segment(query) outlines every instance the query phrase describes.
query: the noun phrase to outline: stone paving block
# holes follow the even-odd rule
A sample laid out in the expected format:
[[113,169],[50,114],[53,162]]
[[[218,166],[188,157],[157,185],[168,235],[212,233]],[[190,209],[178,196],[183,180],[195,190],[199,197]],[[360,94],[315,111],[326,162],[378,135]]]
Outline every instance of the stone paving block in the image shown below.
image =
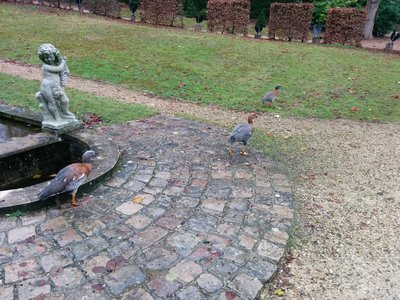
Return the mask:
[[241,271],[252,277],[257,277],[260,281],[265,282],[269,280],[277,270],[277,265],[272,263],[261,257],[254,255],[253,256],[250,260],[244,267]]
[[147,214],[151,217],[155,219],[159,218],[160,217],[166,213],[166,209],[165,209],[161,207],[151,207],[147,209]]
[[249,235],[257,239],[261,237],[262,232],[260,228],[261,227],[255,226],[245,226],[240,233]]
[[257,296],[262,287],[262,283],[256,278],[251,277],[245,274],[238,274],[229,285],[232,288],[240,293],[244,299],[255,299]]
[[173,186],[166,188],[163,192],[163,194],[171,196],[177,196],[181,195],[181,194],[184,190],[184,188],[180,187]]
[[187,258],[203,266],[204,267],[208,267],[212,265],[217,259],[223,255],[223,253],[219,251],[206,246],[202,246],[193,250],[192,252]]
[[175,253],[163,248],[157,247],[158,248],[153,248],[148,251],[145,251],[143,256],[139,259],[140,263],[147,267],[146,268],[146,269],[155,270],[161,270],[166,269],[172,265],[178,258],[179,256]]
[[123,257],[128,260],[129,260],[137,254],[139,247],[138,247],[132,242],[128,240],[124,240],[118,244],[116,244],[112,247],[107,249],[107,253],[108,252],[110,256],[118,255]]
[[159,297],[163,299],[168,299],[172,298],[173,300],[173,294],[180,289],[182,285],[178,282],[174,280],[170,281],[165,278],[166,277],[162,275],[152,278],[151,280],[147,285],[148,289],[153,293],[154,293]]
[[103,238],[99,236],[94,236],[82,242],[76,244],[72,247],[72,251],[76,259],[81,260],[85,259],[90,256],[94,255],[99,252],[108,248],[109,246],[108,242]]
[[205,273],[202,273],[197,280],[197,284],[198,284],[200,288],[202,288],[208,292],[209,293],[213,293],[219,290],[223,286],[223,282],[220,279],[213,275]]
[[234,173],[234,177],[237,179],[250,180],[253,178],[253,174],[249,172],[242,171],[238,171]]
[[163,179],[165,180],[169,180],[171,177],[171,173],[169,172],[157,171],[154,176],[157,178]]
[[124,188],[134,192],[139,192],[147,185],[144,183],[139,181],[133,180],[129,180],[131,181],[127,181],[123,186]]
[[292,219],[293,217],[293,210],[285,206],[275,205],[272,207],[271,214],[274,216],[272,217],[283,219]]
[[32,237],[34,238],[29,238],[24,241],[17,244],[16,243],[15,249],[21,257],[28,258],[26,259],[31,258],[43,255],[45,253],[53,250],[53,245],[48,241],[43,238],[37,237]]
[[174,267],[170,269],[167,275],[167,279],[170,280],[178,279],[187,283],[189,283],[192,281],[199,275],[203,272],[201,266],[192,261],[188,260],[186,260],[181,262]]
[[188,197],[182,197],[176,200],[175,205],[177,208],[183,208],[181,207],[189,208],[193,208],[197,206],[200,201],[198,198]]
[[6,233],[4,232],[0,232],[0,246],[4,244],[6,240]]
[[46,217],[46,213],[42,210],[40,211],[34,212],[28,215],[24,215],[20,217],[22,222],[23,227],[24,226],[39,223],[44,221]]
[[7,286],[9,287],[4,286],[0,286],[0,291],[1,299],[4,300],[12,300],[14,299],[13,290],[13,286]]
[[245,212],[249,210],[250,202],[246,199],[238,198],[236,198],[229,201],[229,207],[230,209],[234,209],[243,212]]
[[238,237],[239,241],[239,245],[247,249],[248,250],[252,250],[254,246],[257,242],[257,240],[249,236],[245,235],[239,235]]
[[40,264],[44,271],[46,272],[50,272],[51,268],[56,267],[64,267],[69,265],[73,263],[73,261],[69,254],[64,250],[57,250],[57,251],[41,257],[40,260]]
[[186,227],[192,230],[197,231],[204,233],[205,232],[209,232],[216,229],[215,228],[215,227],[218,221],[218,219],[209,215],[200,215],[198,214],[193,216],[186,221],[185,226]]
[[124,224],[119,224],[118,227],[111,227],[110,229],[102,231],[102,235],[107,238],[110,243],[117,243],[124,239],[128,237],[132,234],[132,229],[128,226]]
[[47,234],[57,233],[58,232],[63,231],[68,227],[69,227],[67,222],[63,216],[62,216],[55,218],[48,221],[42,224],[41,225],[41,231]]
[[29,279],[22,281],[18,286],[18,290],[17,288],[19,299],[35,299],[37,296],[39,300],[41,296],[45,296],[50,294],[51,290],[51,288],[47,278],[45,277],[37,277]]
[[130,291],[124,294],[121,299],[124,300],[154,300],[154,299],[147,291],[142,288],[138,288],[137,290]]
[[12,283],[16,282],[20,280],[31,278],[38,274],[39,271],[40,273],[39,267],[36,261],[34,260],[24,260],[26,261],[17,262],[10,265],[5,265],[4,270],[5,283]]
[[269,240],[275,243],[286,245],[287,241],[289,237],[287,233],[286,232],[281,230],[278,228],[272,228],[271,231],[267,232],[264,237],[264,238]]
[[34,236],[36,236],[36,231],[34,226],[32,225],[28,225],[30,226],[19,227],[8,231],[8,243],[11,244],[23,241]]
[[155,187],[164,188],[168,185],[168,181],[164,179],[160,178],[153,178],[148,184],[150,185],[148,186]]
[[113,272],[106,276],[105,281],[108,286],[110,290],[114,295],[118,296],[126,290],[135,286],[141,284],[145,282],[146,276],[144,272],[138,267],[134,265],[130,265],[121,268]]
[[0,247],[0,264],[2,264],[7,263],[11,261],[13,256],[13,253],[10,248],[6,247]]
[[50,278],[54,285],[58,288],[69,288],[73,289],[74,288],[80,284],[83,278],[81,271],[76,268],[72,267],[66,268],[58,267],[60,268],[53,268],[50,272]]
[[171,230],[174,229],[180,225],[183,221],[183,219],[182,218],[178,218],[171,216],[164,216],[157,220],[155,224],[163,228]]
[[189,255],[199,242],[201,241],[200,238],[193,234],[188,232],[181,231],[177,231],[169,237],[168,237],[166,241],[170,246],[174,248],[176,252],[183,256],[185,256]]
[[103,274],[107,274],[108,272],[106,268],[106,264],[110,259],[108,256],[104,255],[99,255],[86,260],[82,266],[82,268],[87,274],[90,278],[94,278],[95,277],[100,276]]
[[285,250],[283,246],[278,246],[266,240],[262,240],[257,248],[257,253],[274,261],[278,262],[282,256]]
[[239,270],[240,266],[235,263],[234,262],[221,259],[220,259],[215,262],[215,264],[210,268],[211,272],[218,275],[226,280],[228,280],[233,277],[238,270]]
[[225,214],[224,217],[224,221],[226,222],[230,222],[239,224],[243,223],[243,222],[245,215],[243,212],[240,212],[234,209],[228,209]]
[[209,185],[205,193],[204,192],[204,196],[209,197],[211,197],[219,199],[224,199],[226,200],[230,199],[232,188],[228,187],[222,187],[219,185]]
[[148,183],[153,176],[152,174],[144,174],[138,173],[140,174],[135,174],[133,178],[134,180],[145,183]]
[[239,232],[240,228],[238,225],[234,224],[227,223],[224,223],[217,225],[215,232],[227,237],[233,237]]
[[82,241],[82,238],[75,229],[71,228],[67,230],[54,236],[53,238],[57,241],[59,245],[63,247],[70,244],[75,242]]
[[126,215],[132,215],[136,213],[142,209],[143,207],[143,205],[136,203],[135,204],[132,200],[125,202],[116,208],[117,211]]
[[193,179],[191,183],[191,186],[201,188],[205,188],[208,184],[208,180],[204,179]]
[[121,187],[126,181],[125,179],[118,177],[113,177],[113,178],[104,183],[104,184],[109,186],[112,187]]
[[141,193],[143,194],[139,194],[135,197],[140,197],[142,199],[140,203],[140,204],[144,205],[148,205],[152,203],[155,199],[154,195],[153,194],[145,193]]
[[215,300],[220,300],[237,299],[241,299],[237,292],[235,292],[230,290],[228,291],[222,291],[219,295]]
[[0,231],[7,231],[11,229],[13,229],[17,227],[16,224],[16,220],[15,218],[11,218],[0,216]]
[[85,234],[87,236],[91,236],[96,233],[100,232],[101,230],[106,228],[106,225],[102,222],[99,220],[88,220],[88,222],[82,223],[77,226],[79,230]]
[[252,188],[248,187],[246,188],[240,187],[242,188],[233,188],[232,193],[232,198],[245,198],[245,199],[253,197],[254,193]]
[[218,213],[222,213],[228,201],[209,198],[207,199],[202,200],[201,205],[203,209],[208,210],[212,212]]
[[169,232],[164,229],[159,227],[150,227],[146,229],[146,230],[135,235],[129,240],[133,242],[133,243],[138,244],[143,248],[146,248],[150,246],[155,243],[162,238]]
[[148,194],[153,195],[153,196],[161,193],[163,189],[158,187],[145,187],[143,190],[144,193]]
[[176,295],[176,299],[179,300],[188,300],[186,299],[195,300],[206,300],[207,298],[206,296],[202,294],[200,290],[197,287],[193,286],[189,286],[181,291]]
[[223,251],[229,244],[230,242],[229,240],[223,237],[217,235],[211,234],[209,234],[203,237],[203,243],[207,243],[208,244],[214,249]]
[[125,223],[130,226],[136,229],[140,230],[146,227],[151,224],[152,220],[152,219],[144,215],[138,214],[128,219]]
[[245,261],[246,256],[246,252],[234,247],[227,247],[224,252],[223,258],[230,260],[240,265],[242,265]]
[[48,300],[109,300],[110,296],[105,294],[106,284],[95,281],[91,282],[92,281],[87,281],[76,288],[70,289],[64,289],[67,291],[58,298],[51,298]]

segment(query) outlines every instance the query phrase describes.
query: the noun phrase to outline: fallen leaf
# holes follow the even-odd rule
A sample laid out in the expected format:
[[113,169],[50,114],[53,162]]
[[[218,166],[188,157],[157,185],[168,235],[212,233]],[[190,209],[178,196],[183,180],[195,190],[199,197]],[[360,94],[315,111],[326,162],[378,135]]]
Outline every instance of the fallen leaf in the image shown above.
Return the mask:
[[126,264],[127,262],[127,261],[124,257],[120,256],[118,256],[114,258],[109,260],[106,264],[106,270],[110,272],[111,272],[120,268]]
[[42,175],[40,174],[36,174],[32,176],[33,179],[37,179],[42,177]]
[[142,202],[144,198],[142,196],[138,195],[134,197],[133,202],[137,203],[141,203]]
[[228,300],[232,300],[236,298],[237,296],[234,292],[230,291],[226,291],[228,292],[225,292],[225,298]]
[[91,287],[94,292],[100,292],[104,290],[105,289],[103,284],[99,284],[101,283],[93,285]]
[[355,112],[353,111],[358,111],[361,110],[357,107],[351,107],[350,111]]
[[280,297],[284,296],[285,294],[285,292],[281,289],[276,289],[274,292],[274,294]]
[[102,274],[106,274],[107,272],[107,271],[106,267],[101,266],[97,266],[92,268],[92,272],[96,274],[98,273]]

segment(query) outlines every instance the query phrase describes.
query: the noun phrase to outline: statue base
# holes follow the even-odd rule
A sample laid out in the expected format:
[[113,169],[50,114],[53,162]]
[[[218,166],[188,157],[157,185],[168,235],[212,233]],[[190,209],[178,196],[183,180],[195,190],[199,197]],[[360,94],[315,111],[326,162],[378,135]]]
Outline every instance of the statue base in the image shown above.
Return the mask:
[[58,121],[60,122],[52,121],[43,121],[42,124],[42,129],[44,130],[51,131],[55,131],[59,133],[64,133],[69,132],[83,128],[83,124],[77,120],[67,121],[69,120]]

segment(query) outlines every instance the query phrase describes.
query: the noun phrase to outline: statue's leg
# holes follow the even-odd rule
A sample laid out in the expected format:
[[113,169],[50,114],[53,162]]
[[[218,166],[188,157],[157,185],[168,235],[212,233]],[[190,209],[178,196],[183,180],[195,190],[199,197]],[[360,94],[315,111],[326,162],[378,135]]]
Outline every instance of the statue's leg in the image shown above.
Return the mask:
[[73,117],[75,118],[74,114],[69,111],[69,99],[64,92],[62,93],[60,93],[60,99],[59,97],[60,102],[61,110],[63,114],[69,117]]
[[47,104],[47,107],[49,111],[56,121],[59,121],[60,119],[59,112],[56,103],[56,101],[51,92],[50,93],[43,91],[42,90],[42,95],[44,98]]

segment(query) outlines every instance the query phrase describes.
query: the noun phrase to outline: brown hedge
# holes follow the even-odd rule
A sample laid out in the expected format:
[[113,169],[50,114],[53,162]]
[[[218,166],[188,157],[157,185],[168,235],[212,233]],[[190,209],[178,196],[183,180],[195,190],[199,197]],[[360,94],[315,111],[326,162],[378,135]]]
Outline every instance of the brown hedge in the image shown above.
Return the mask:
[[208,26],[208,31],[215,31],[228,32],[233,34],[237,33],[241,33],[246,35],[248,31],[248,25],[250,21],[250,0],[209,0],[207,4]]
[[141,11],[141,21],[147,23],[155,24],[160,25],[168,25],[172,26],[174,21],[178,14],[180,9],[180,0],[142,0],[139,8]]
[[268,34],[270,38],[277,38],[289,41],[295,40],[299,40],[303,42],[307,39],[311,22],[314,7],[312,3],[272,3],[270,7],[270,15],[268,29]]
[[366,20],[366,12],[363,10],[351,8],[333,8],[329,10],[328,15],[326,27],[326,32],[324,36],[324,43],[329,44],[339,43],[345,45],[357,46],[357,47],[361,46],[361,43],[364,27]]

